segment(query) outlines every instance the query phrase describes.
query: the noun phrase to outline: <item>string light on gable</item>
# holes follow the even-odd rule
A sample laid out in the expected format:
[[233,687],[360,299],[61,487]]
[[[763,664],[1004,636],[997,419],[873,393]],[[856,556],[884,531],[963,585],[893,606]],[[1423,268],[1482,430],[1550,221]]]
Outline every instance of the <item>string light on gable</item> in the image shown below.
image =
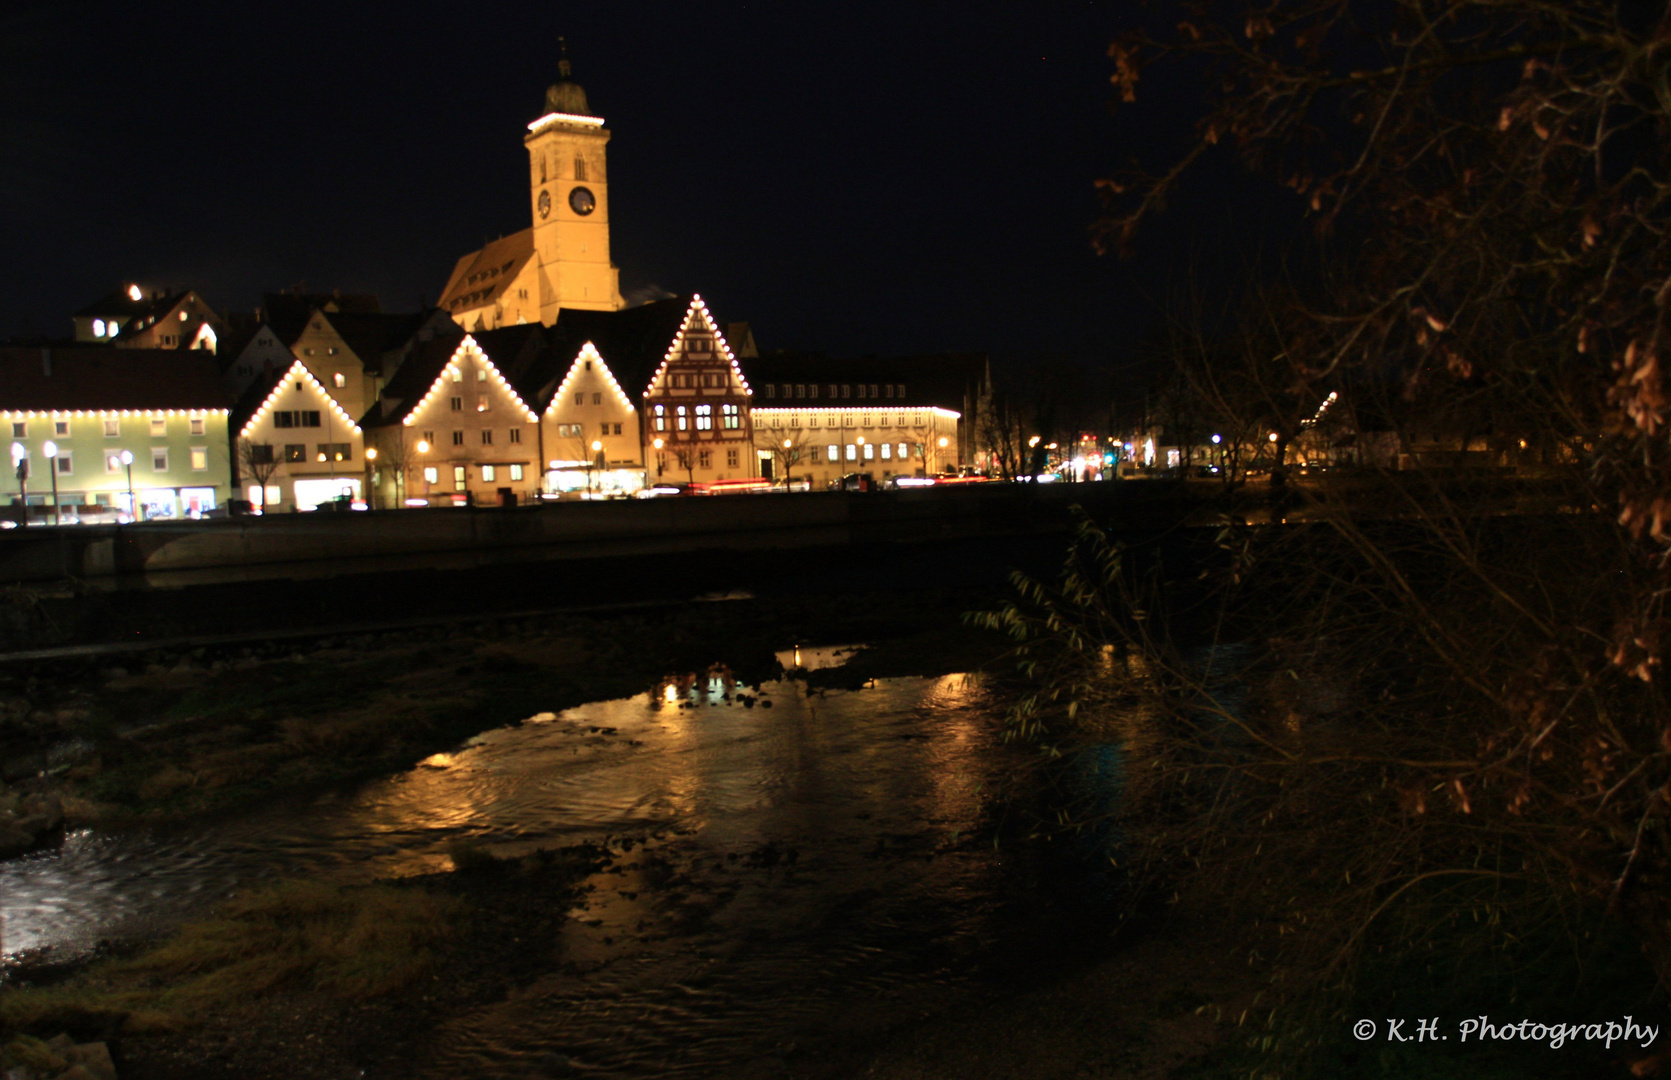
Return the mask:
[[962,413],[940,407],[925,407],[916,406],[900,409],[876,407],[798,407],[756,407],[751,410],[755,415],[767,416],[795,414],[810,416],[857,416],[864,414],[879,416],[898,413],[925,414],[941,419],[954,420],[961,419]]
[[575,114],[559,113],[553,112],[545,115],[531,122],[527,126],[530,132],[537,132],[550,125],[559,123],[574,124],[583,126],[600,127],[605,123],[604,118]]
[[577,375],[584,370],[588,362],[595,362],[598,366],[612,391],[626,409],[631,411],[634,407],[592,341],[587,341],[583,345],[576,358],[550,401],[546,410],[547,415],[554,414]]
[[252,430],[265,418],[292,379],[301,378],[326,402],[334,415],[350,428],[355,435],[361,435],[360,427],[304,364],[299,360],[294,362],[239,433],[239,438],[247,438]]
[[230,410],[226,408],[198,409],[166,408],[162,409],[49,410],[0,410],[0,419],[11,420],[25,420],[44,417],[57,419],[83,417],[115,418],[119,417],[184,416],[195,418],[217,415],[224,416],[229,414]]
[[700,314],[705,330],[713,335],[719,351],[730,364],[732,372],[746,395],[752,396],[753,392],[742,372],[736,359],[699,294],[694,294],[685,318],[673,339],[662,361],[642,395],[648,397],[655,384],[661,379],[669,363],[681,353],[687,332],[695,318]]
[[453,374],[462,372],[461,361],[471,359],[483,366],[491,379],[514,403],[530,423],[537,423],[539,417],[526,403],[470,335],[466,335],[452,356],[423,396],[401,421],[404,426],[410,426],[417,422],[418,417],[436,397],[440,395]]

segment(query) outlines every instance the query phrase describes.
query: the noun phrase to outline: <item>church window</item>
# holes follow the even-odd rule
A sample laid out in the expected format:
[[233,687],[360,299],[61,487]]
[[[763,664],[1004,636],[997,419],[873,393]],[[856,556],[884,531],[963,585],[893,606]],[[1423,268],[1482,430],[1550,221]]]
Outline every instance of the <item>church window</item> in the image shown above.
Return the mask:
[[727,466],[731,468],[735,468],[739,467],[739,451],[734,448],[727,450]]
[[484,429],[480,432],[481,440],[481,445],[485,446],[489,446],[493,445],[493,433],[491,429]]
[[666,422],[665,407],[660,405],[653,406],[653,426],[656,431],[666,431]]
[[712,467],[712,452],[708,450],[701,450],[698,455],[699,461],[698,463],[700,468],[707,469]]
[[508,437],[510,443],[515,444],[520,444],[522,432],[521,428],[513,428],[509,430]]
[[575,179],[579,181],[584,181],[588,180],[587,164],[586,160],[582,157],[577,155],[574,162]]
[[713,425],[712,416],[712,405],[700,405],[695,407],[695,425],[697,430],[711,430]]
[[726,429],[734,430],[740,428],[740,411],[738,405],[727,403],[721,406],[722,412],[722,426]]
[[449,398],[451,411],[463,411],[462,398],[458,396],[454,396]]
[[676,429],[681,432],[687,430],[688,425],[687,412],[686,407],[677,405],[675,418],[676,422]]
[[464,432],[461,430],[455,430],[451,433],[452,439],[452,445],[456,446],[460,446],[464,445]]

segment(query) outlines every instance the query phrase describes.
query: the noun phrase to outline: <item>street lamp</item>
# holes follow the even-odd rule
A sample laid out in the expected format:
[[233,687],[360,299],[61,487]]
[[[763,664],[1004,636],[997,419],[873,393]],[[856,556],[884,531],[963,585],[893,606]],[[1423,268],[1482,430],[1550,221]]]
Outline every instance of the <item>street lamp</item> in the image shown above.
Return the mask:
[[601,453],[604,447],[600,440],[594,440],[591,444],[592,455],[588,462],[587,477],[588,492],[593,492],[591,473],[593,468],[602,460]]
[[366,484],[365,499],[368,510],[373,508],[373,467],[379,452],[375,446],[365,448],[366,470]]
[[[133,455],[131,451],[123,449],[120,455],[120,460],[126,469],[127,486],[129,497],[129,511],[130,521],[137,521],[139,517],[135,497],[132,478],[132,471]],[[263,488],[263,502],[265,497],[265,492]]]
[[793,445],[792,440],[785,438],[783,445],[785,450],[784,461],[784,480],[786,492],[790,487],[791,452]]
[[61,524],[56,481],[57,467],[57,455],[58,447],[54,441],[48,440],[43,444],[43,451],[48,460],[52,494],[53,522],[55,526]]
[[21,512],[20,525],[26,526],[28,521],[26,483],[28,475],[28,452],[21,442],[14,442],[11,446],[11,454],[16,475],[19,484]]

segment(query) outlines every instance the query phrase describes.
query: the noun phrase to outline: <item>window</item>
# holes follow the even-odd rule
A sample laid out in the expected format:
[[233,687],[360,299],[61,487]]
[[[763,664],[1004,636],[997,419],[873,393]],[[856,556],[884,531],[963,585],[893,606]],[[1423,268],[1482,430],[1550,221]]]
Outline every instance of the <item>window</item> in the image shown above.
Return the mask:
[[205,419],[202,417],[191,417],[189,421],[189,431],[191,435],[197,436],[201,436],[205,434]]
[[688,426],[688,420],[685,406],[677,406],[675,411],[676,429],[681,432],[687,430]]
[[435,435],[433,431],[423,431],[421,440],[433,446],[435,442]]
[[92,323],[92,328],[94,336],[99,337],[105,336],[105,324],[103,319],[95,318]]
[[739,467],[739,452],[736,448],[727,449],[727,465],[730,469]]
[[15,438],[27,438],[27,426],[26,422],[13,422],[11,426],[12,428],[12,436]]
[[434,467],[427,467],[423,469],[423,477],[426,483],[434,484],[438,482],[438,469]]
[[874,399],[878,397],[878,388],[877,384],[870,384],[869,389],[869,397]]
[[584,404],[584,392],[576,392],[575,397],[575,404],[580,405]]
[[274,449],[271,444],[259,443],[249,445],[248,455],[250,464],[263,465],[274,463]]
[[328,444],[317,444],[318,461],[348,461],[352,459],[351,444],[347,443],[332,443]]
[[768,398],[776,398],[776,385],[768,383],[769,384],[764,384],[764,396]]
[[[292,410],[288,411],[275,411],[273,415],[275,428],[317,428],[321,426],[321,413],[317,410]],[[153,435],[162,434],[157,430],[158,420],[152,419]]]
[[697,430],[711,430],[713,426],[711,405],[697,405],[695,409],[695,425]]
[[880,455],[883,460],[891,460],[891,444],[883,443],[880,446]]
[[860,399],[864,399],[866,395],[866,389],[863,384],[859,384],[857,388],[857,397]]
[[602,405],[602,396],[601,392],[594,392],[592,396],[593,397],[592,404],[595,405]]
[[810,464],[821,464],[821,448],[815,445],[809,447],[808,454]]
[[888,414],[882,413],[877,418],[878,427],[888,427],[890,423]]
[[153,414],[150,418],[150,433],[152,437],[162,437],[166,435],[166,417],[158,414]]
[[454,430],[451,434],[451,441],[453,446],[464,446],[464,431],[460,430]]
[[584,181],[588,180],[587,161],[582,157],[577,155],[574,160],[574,178],[578,181]]
[[287,463],[299,463],[306,460],[306,452],[304,444],[286,444],[284,448],[284,461]]
[[839,450],[838,446],[834,444],[827,445],[828,458],[831,463],[835,463],[839,461]]
[[[326,351],[327,355],[336,355],[339,351],[336,347],[332,346],[327,348]],[[342,383],[338,383],[338,385],[343,385]]]
[[465,466],[455,466],[453,470],[454,487],[456,492],[466,490],[467,484],[467,474]]
[[513,428],[509,430],[508,439],[511,444],[520,444],[522,432],[521,428]]
[[808,397],[815,399],[819,396],[818,391],[818,384],[812,384],[808,386]]
[[873,460],[875,453],[875,448],[874,444],[866,443],[863,448],[863,454],[864,460],[868,461]]
[[520,464],[513,464],[509,466],[510,479],[513,481],[522,481],[524,478],[524,467]]
[[851,397],[851,384],[843,384],[841,387],[841,395],[843,399]]
[[56,458],[56,470],[59,475],[68,475],[73,473],[73,465],[72,452],[60,449],[59,453]]
[[897,384],[896,389],[896,396],[903,399],[906,395],[906,388],[905,384]]
[[658,432],[666,430],[666,424],[665,407],[660,405],[653,406],[653,429]]
[[480,431],[481,441],[481,445],[485,446],[489,446],[493,445],[493,432],[489,429],[484,429]]
[[449,369],[451,380],[455,384],[463,382],[463,373],[461,368],[455,366]]
[[495,466],[485,464],[482,468],[482,478],[484,482],[494,482],[496,479],[496,471]]
[[865,428],[870,428],[872,425],[872,415],[868,412],[861,415],[861,426]]
[[708,450],[701,450],[698,454],[699,459],[698,464],[700,468],[705,469],[711,468],[712,460],[712,452]]
[[732,430],[740,428],[740,410],[736,404],[726,403],[721,405],[722,415],[722,424],[723,428]]
[[118,473],[123,471],[123,465],[120,452],[106,452],[105,457],[106,469],[107,473]]
[[613,434],[618,436],[622,434],[622,425],[616,422],[613,426]]
[[463,407],[462,398],[458,396],[453,396],[449,399],[451,411],[462,411]]
[[857,446],[854,444],[847,444],[845,447],[845,458],[848,462],[857,460]]
[[168,469],[168,452],[166,448],[153,448],[151,456],[152,458],[152,467],[154,472],[166,472]]
[[839,397],[839,387],[835,384],[830,384],[828,387],[828,396],[833,399]]
[[815,413],[810,415],[809,414],[807,426],[811,428],[816,428],[820,426],[820,417]]
[[894,388],[893,384],[884,384],[884,396],[890,398],[894,397]]
[[485,367],[477,367],[476,372],[477,382],[485,382],[487,375],[487,371]]
[[485,412],[490,410],[491,398],[485,394],[477,398],[476,412]]
[[897,456],[899,460],[906,460],[909,456],[907,444],[902,442],[897,445]]
[[208,467],[208,452],[206,447],[191,447],[190,452],[190,462],[192,471],[206,471]]
[[601,429],[600,434],[603,436],[609,436],[611,432],[610,433],[611,424],[608,422],[604,422],[599,425]]
[[67,437],[70,433],[70,423],[66,420],[54,420],[54,433],[56,437]]
[[333,383],[335,387],[342,388],[346,386],[346,376],[341,373],[335,373],[333,376]]

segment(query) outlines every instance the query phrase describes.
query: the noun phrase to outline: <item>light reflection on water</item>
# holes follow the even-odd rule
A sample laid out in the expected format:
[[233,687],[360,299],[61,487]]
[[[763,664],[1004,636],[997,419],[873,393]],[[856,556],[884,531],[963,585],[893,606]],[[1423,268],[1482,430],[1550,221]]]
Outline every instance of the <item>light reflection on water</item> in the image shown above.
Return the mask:
[[[791,681],[767,684],[757,696],[716,675],[487,732],[398,776],[343,793],[188,827],[77,834],[60,850],[0,864],[5,956],[49,946],[54,957],[76,956],[102,937],[154,930],[252,883],[303,874],[349,881],[446,869],[448,843],[463,838],[501,855],[626,835],[660,837],[595,877],[586,910],[569,923],[553,973],[511,1000],[453,1020],[436,1038],[433,1075],[538,1076],[541,1053],[565,1053],[597,1076],[692,1076],[770,1049],[832,1007],[886,1012],[943,996],[961,962],[991,938],[997,910],[1015,899],[994,849],[966,841],[981,826],[986,789],[1005,752],[983,691],[961,677],[878,680],[865,690],[812,692]],[[645,876],[669,868],[684,877],[673,894]]]

